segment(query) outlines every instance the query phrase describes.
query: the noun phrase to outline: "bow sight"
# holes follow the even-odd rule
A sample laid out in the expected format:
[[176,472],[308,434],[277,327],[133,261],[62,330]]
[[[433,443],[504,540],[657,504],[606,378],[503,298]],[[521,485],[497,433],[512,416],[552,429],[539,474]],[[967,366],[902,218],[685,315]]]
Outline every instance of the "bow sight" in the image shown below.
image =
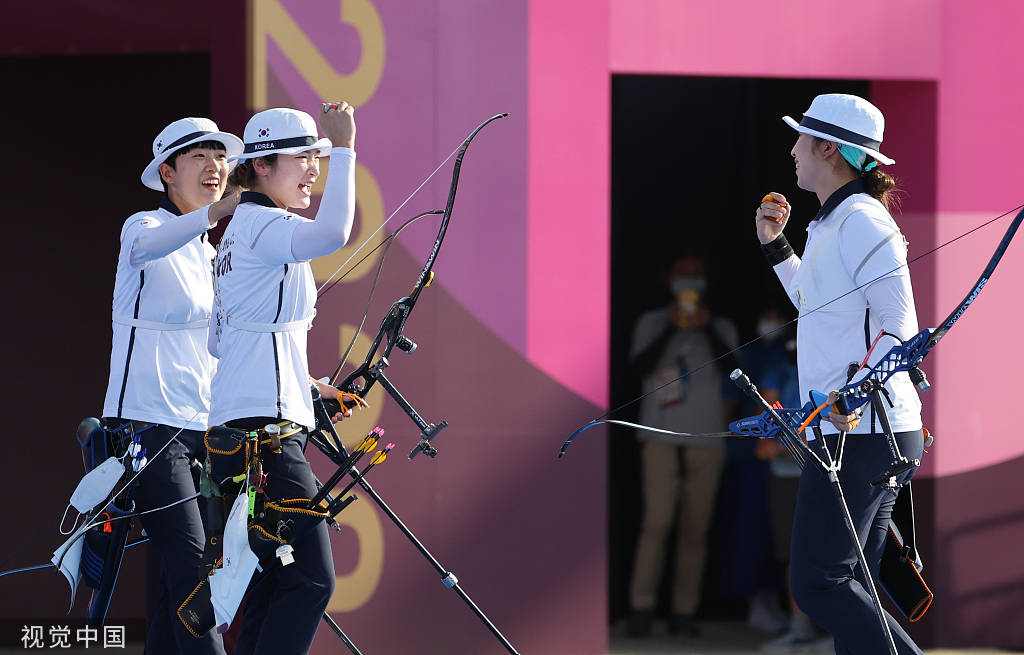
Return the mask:
[[[390,365],[389,356],[394,347],[411,355],[416,350],[417,344],[401,333],[415,300],[408,295],[396,301],[386,315],[363,363],[348,375],[337,387],[343,393],[363,397],[372,385],[379,382],[400,407],[420,429],[420,440],[407,457],[411,460],[421,452],[430,457],[436,456],[437,451],[431,444],[432,439],[449,424],[443,420],[436,424],[426,422],[416,409],[408,402],[383,371]],[[355,407],[357,400],[339,400],[324,399],[325,407],[332,416],[341,410],[342,404],[347,408]],[[383,342],[385,350],[375,362],[370,363]]]

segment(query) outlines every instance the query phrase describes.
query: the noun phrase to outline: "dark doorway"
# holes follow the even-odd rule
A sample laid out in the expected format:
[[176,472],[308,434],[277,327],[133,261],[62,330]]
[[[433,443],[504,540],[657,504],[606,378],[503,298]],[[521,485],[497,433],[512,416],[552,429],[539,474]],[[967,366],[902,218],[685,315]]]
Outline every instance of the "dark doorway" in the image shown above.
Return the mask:
[[[770,304],[782,308],[790,319],[796,315],[762,256],[753,232],[753,213],[766,191],[783,192],[794,206],[793,222],[786,235],[799,253],[806,239],[803,227],[819,208],[815,196],[796,187],[790,150],[797,134],[780,120],[784,114],[798,119],[816,94],[838,92],[870,97],[867,81],[716,78],[618,75],[612,79],[612,203],[611,408],[640,395],[639,381],[630,374],[627,363],[633,326],[641,312],[668,304],[665,269],[673,255],[695,253],[707,261],[708,305],[713,313],[731,319],[738,327],[741,344],[753,338],[757,315]],[[731,560],[762,556],[771,541],[766,534],[758,544],[757,527],[736,532],[741,515],[722,516],[723,490],[743,489],[743,497],[753,493],[744,462],[752,456],[752,448],[731,441],[710,541],[699,617],[744,619],[747,607],[743,591],[756,585],[757,563],[747,561],[739,577]],[[610,620],[615,621],[629,612],[629,588],[635,541],[642,509],[638,446],[631,429],[612,428],[610,441],[609,598]],[[614,413],[613,418],[636,421],[638,404]],[[729,512],[736,512],[737,493],[731,493]],[[661,613],[668,612],[667,593],[662,593]]]
[[[101,413],[109,363],[111,300],[121,225],[130,214],[158,206],[159,194],[143,186],[138,177],[152,157],[153,138],[169,122],[187,116],[210,115],[210,56],[199,53],[156,54],[0,57],[0,73],[6,92],[0,111],[5,137],[2,188],[7,207],[4,223],[6,235],[5,302],[10,315],[3,328],[6,397],[9,414],[19,422],[15,434],[18,465],[9,467],[2,488],[8,497],[30,499],[32,517],[0,559],[0,571],[43,561],[60,542],[55,526],[82,472],[73,434],[80,419]],[[0,609],[4,616],[60,617],[68,597],[67,584],[51,571],[11,576]],[[146,549],[128,552],[110,617],[135,617],[144,614],[142,574]],[[74,615],[82,615],[88,595],[80,588]]]

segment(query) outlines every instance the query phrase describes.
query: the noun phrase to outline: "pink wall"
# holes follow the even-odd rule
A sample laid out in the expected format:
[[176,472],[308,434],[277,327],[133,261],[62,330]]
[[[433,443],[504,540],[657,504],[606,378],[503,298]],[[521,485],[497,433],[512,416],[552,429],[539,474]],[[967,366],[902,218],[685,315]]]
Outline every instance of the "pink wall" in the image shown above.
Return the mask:
[[[1022,203],[1019,152],[1024,142],[1024,128],[1018,110],[1024,98],[1024,91],[1005,74],[1024,68],[1024,52],[1019,47],[1019,32],[1024,23],[1024,4],[1010,0],[985,3],[944,2],[941,13],[944,28],[938,114],[938,192],[937,239],[941,243]],[[1015,407],[1014,365],[1021,360],[1021,347],[1008,333],[1023,318],[1018,282],[1024,274],[1024,248],[1017,237],[981,297],[939,352],[932,372],[942,386],[936,406],[936,431],[945,437],[942,448],[936,448],[937,473],[943,475],[979,469],[1024,454],[1024,442],[1015,438],[1012,415],[997,408]],[[939,253],[936,305],[947,312],[965,295],[977,277],[1010,221],[1008,217]]]
[[606,406],[608,392],[610,253],[610,79],[606,65],[610,25],[605,3],[594,3],[582,12],[576,2],[536,0],[529,3],[528,82],[527,275],[527,357],[537,366],[596,405]]
[[667,0],[611,0],[611,47],[609,64],[612,72],[765,77],[844,77],[874,79],[931,79],[937,76],[942,32],[937,0],[907,0],[897,3],[880,0],[864,0],[854,3],[813,3],[782,0],[735,0],[725,3]]

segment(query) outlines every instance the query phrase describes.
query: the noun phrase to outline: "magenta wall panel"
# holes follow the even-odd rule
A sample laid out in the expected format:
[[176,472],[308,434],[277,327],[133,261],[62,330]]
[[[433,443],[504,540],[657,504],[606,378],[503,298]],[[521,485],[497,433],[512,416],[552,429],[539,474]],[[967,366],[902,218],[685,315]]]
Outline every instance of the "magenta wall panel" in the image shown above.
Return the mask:
[[612,36],[609,67],[615,72],[758,77],[801,77],[883,79],[934,79],[938,74],[943,33],[938,0],[910,0],[894,3],[877,0],[865,0],[853,3],[820,3],[780,0],[734,0],[724,3],[668,0],[610,0]]
[[605,405],[608,393],[609,297],[610,267],[610,79],[607,63],[609,20],[606,2],[587,3],[584,10],[578,2],[540,0],[529,3],[528,84],[527,253],[527,356],[535,365],[597,406]]

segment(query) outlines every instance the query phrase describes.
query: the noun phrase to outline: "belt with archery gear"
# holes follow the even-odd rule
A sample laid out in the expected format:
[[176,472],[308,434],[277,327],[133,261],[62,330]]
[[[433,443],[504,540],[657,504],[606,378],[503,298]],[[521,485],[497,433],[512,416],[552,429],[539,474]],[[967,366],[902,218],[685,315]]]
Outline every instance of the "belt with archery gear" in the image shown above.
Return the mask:
[[[312,498],[269,499],[265,493],[267,478],[262,461],[269,453],[280,452],[282,440],[304,434],[304,427],[284,420],[252,431],[222,426],[211,427],[204,436],[208,456],[200,478],[201,493],[207,498],[207,543],[204,549],[200,583],[178,608],[177,615],[192,635],[199,637],[214,628],[227,629],[254,571],[275,565],[288,566],[295,561],[293,545],[323,521],[337,528],[334,517],[355,499],[355,495],[347,495],[352,483],[334,498],[332,490],[380,440],[384,430],[375,427]],[[358,473],[357,481],[385,459],[393,444],[374,454],[369,465]]]

